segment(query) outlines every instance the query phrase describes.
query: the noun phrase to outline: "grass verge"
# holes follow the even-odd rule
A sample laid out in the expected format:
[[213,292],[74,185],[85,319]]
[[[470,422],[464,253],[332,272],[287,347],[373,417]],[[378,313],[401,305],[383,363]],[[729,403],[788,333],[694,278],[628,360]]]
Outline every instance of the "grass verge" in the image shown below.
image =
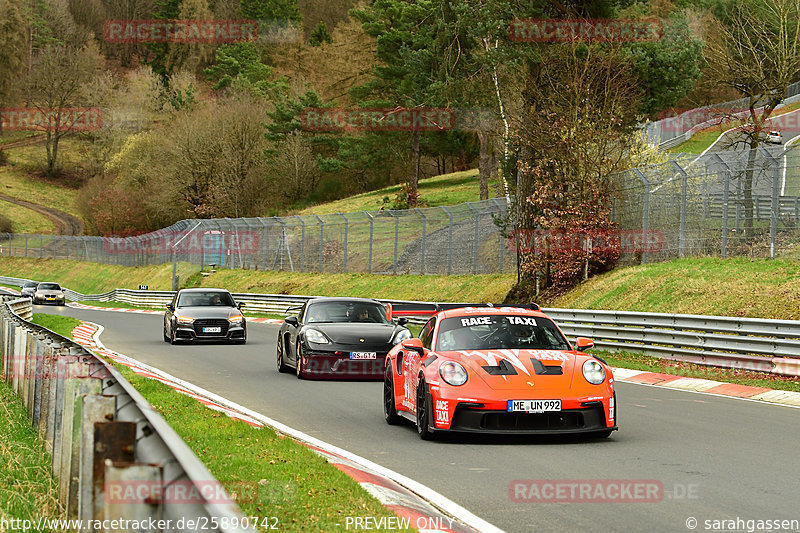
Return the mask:
[[800,382],[794,377],[740,370],[733,370],[699,365],[657,358],[638,353],[626,352],[611,352],[600,350],[593,350],[592,352],[605,360],[611,366],[686,377],[700,378],[710,380],[766,388],[800,392]]
[[[395,516],[352,479],[312,451],[290,439],[279,436],[270,428],[256,428],[211,409],[157,381],[140,376],[121,365],[114,365],[165,419],[205,464],[214,477],[229,489],[246,516],[277,517],[277,529],[284,531],[340,531],[346,516],[390,517]],[[34,321],[62,335],[71,336],[71,331],[81,322],[71,317],[35,314]]]
[[[480,197],[478,177],[478,169],[473,169],[421,179],[418,188],[422,200],[426,203],[427,207],[447,206],[466,202],[478,201]],[[394,185],[378,190],[360,194],[334,201],[305,208],[298,212],[302,215],[344,213],[362,211],[374,211],[380,209],[386,197],[390,201],[385,205],[389,209],[397,194],[401,190],[401,185]],[[490,192],[496,188],[497,180],[489,182]]]
[[800,261],[739,258],[695,258],[621,268],[590,279],[565,295],[545,304],[552,307],[621,310],[628,311],[697,314],[795,320],[800,319]]
[[[0,257],[0,275],[45,281],[54,281],[73,290],[86,294],[102,293],[117,288],[137,289],[139,284],[147,284],[151,290],[171,290],[171,264],[141,267],[128,267],[70,260],[8,257]],[[186,263],[178,263],[178,274],[180,281],[188,280],[200,270],[197,266]]]
[[55,232],[55,226],[48,218],[33,210],[11,202],[0,200],[0,211],[12,221],[14,233],[20,234],[27,233],[32,233],[47,234]]
[[13,518],[35,520],[39,517],[58,518],[65,518],[65,514],[58,502],[58,485],[51,472],[51,458],[37,434],[32,428],[22,401],[13,391],[9,384],[0,379],[0,427],[4,428],[0,433],[0,511],[0,518],[8,519]]

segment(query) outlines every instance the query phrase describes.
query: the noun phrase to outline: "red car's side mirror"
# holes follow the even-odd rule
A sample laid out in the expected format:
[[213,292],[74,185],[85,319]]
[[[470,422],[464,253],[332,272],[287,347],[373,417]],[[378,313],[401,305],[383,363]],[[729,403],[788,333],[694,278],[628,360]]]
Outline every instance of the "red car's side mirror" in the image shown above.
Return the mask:
[[401,342],[401,346],[406,349],[413,350],[417,352],[421,355],[425,354],[420,338],[411,338]]
[[585,351],[593,348],[595,344],[593,340],[585,337],[578,337],[576,340],[576,344],[577,350],[581,351]]

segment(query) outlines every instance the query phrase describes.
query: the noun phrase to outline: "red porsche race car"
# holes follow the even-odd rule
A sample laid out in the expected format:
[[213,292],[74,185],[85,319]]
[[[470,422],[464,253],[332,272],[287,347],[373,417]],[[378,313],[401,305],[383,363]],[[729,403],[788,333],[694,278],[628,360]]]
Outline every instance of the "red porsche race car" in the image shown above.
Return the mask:
[[611,369],[603,360],[582,352],[595,346],[590,339],[579,337],[574,348],[553,321],[534,304],[526,307],[473,306],[442,310],[434,314],[423,328],[418,338],[403,340],[388,353],[384,372],[384,416],[389,425],[397,424],[405,418],[415,423],[420,437],[429,439],[439,432],[470,432],[526,434],[562,433],[586,433],[591,436],[605,438],[616,430],[614,380]]

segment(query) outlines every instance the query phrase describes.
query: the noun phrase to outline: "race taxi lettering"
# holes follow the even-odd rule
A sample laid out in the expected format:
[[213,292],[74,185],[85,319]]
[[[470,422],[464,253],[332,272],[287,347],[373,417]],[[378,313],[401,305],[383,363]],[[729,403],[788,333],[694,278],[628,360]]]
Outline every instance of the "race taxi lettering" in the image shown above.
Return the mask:
[[509,316],[508,319],[509,323],[513,325],[519,325],[536,326],[536,322],[534,318],[529,317],[513,316]]
[[435,411],[435,421],[443,423],[449,423],[448,400],[436,400]]
[[477,325],[492,325],[491,318],[487,316],[483,317],[462,318],[461,323],[463,327],[467,327]]

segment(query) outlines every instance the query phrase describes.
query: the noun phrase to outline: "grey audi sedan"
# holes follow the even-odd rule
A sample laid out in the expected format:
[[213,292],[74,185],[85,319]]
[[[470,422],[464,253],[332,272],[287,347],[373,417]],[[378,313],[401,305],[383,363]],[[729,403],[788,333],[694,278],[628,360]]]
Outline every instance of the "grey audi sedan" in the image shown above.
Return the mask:
[[163,336],[164,341],[174,344],[181,341],[230,341],[240,344],[246,343],[246,321],[241,311],[242,303],[237,303],[228,290],[213,288],[200,288],[179,290],[171,303],[166,306],[167,310],[164,315]]

